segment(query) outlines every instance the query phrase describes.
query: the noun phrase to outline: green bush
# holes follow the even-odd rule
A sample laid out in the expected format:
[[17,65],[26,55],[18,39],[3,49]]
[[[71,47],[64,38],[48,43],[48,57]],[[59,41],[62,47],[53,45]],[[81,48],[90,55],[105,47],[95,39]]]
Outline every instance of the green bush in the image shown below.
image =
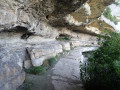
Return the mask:
[[45,71],[55,64],[57,61],[57,57],[58,59],[59,55],[55,55],[57,56],[51,58],[44,61],[42,66],[40,66],[34,67],[34,66],[28,69],[25,69],[25,72],[33,74],[41,74],[45,73]]
[[57,57],[58,56],[48,59],[49,65],[52,66],[56,63],[57,59],[56,60]]
[[41,74],[45,72],[46,71],[44,67],[42,66],[38,66],[36,67],[32,67],[28,69],[24,70],[28,73],[35,74]]
[[112,20],[116,26],[118,23],[118,19],[117,21],[116,15],[115,17],[114,15]]
[[116,17],[111,15],[111,9],[108,7],[107,7],[103,14],[106,18],[113,22],[114,22],[115,25],[119,24],[118,23],[118,21]]
[[120,34],[114,33],[112,33],[108,38],[107,36],[106,41],[101,44],[100,48],[94,51],[91,57],[88,58],[88,63],[85,67],[85,65],[81,64],[81,70],[80,68],[81,75],[81,79],[83,82],[85,86],[86,90],[120,90]]

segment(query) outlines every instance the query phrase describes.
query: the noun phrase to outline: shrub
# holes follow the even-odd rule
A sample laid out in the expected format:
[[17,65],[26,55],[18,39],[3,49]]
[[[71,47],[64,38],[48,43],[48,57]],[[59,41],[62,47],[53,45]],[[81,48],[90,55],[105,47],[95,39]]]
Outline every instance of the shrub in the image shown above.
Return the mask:
[[73,49],[76,48],[71,45],[70,49],[73,50],[75,50]]
[[48,59],[49,65],[52,66],[56,63],[57,59],[56,60],[57,57],[58,56]]
[[112,20],[116,26],[118,24],[118,20],[117,20],[116,16],[113,16],[113,20]]
[[28,69],[24,70],[28,73],[35,74],[41,74],[45,72],[46,71],[44,67],[42,66],[38,66],[36,67],[32,67]]
[[106,41],[102,43],[99,49],[94,51],[91,57],[88,58],[88,63],[85,67],[85,65],[81,65],[81,70],[80,68],[81,75],[81,79],[83,82],[85,86],[86,90],[120,90],[120,34],[114,33],[112,33],[107,39],[106,37]]
[[111,9],[108,7],[107,7],[103,14],[106,18],[113,22],[114,22],[115,25],[119,24],[118,23],[118,21],[116,17],[111,15]]

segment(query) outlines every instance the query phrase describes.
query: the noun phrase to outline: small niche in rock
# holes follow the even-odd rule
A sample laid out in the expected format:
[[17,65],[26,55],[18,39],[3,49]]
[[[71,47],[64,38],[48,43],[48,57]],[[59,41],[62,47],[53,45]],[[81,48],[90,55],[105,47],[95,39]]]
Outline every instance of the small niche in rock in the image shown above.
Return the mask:
[[49,20],[49,15],[48,16],[47,14],[46,19]]
[[19,32],[23,33],[21,37],[21,39],[27,39],[32,35],[34,35],[34,32],[30,32],[29,33],[28,28],[20,26],[16,26],[14,29],[16,33],[17,32],[21,33]]
[[35,35],[34,34],[33,32],[26,32],[28,33],[24,33],[21,37],[21,39],[28,39],[31,35]]
[[33,36],[35,32],[29,32],[28,28],[26,27],[21,26],[17,26],[8,30],[6,30],[4,31],[10,32],[21,33],[21,39],[28,39],[32,34]]
[[71,36],[70,36],[66,34],[60,34],[57,38],[56,36],[56,40],[61,40],[59,41],[65,40],[69,40],[67,41],[71,40]]
[[13,34],[11,33],[18,34],[16,33],[23,34],[28,32],[28,29],[25,27],[19,26],[17,26],[12,28],[6,29],[5,29],[2,31],[0,33],[6,33]]
[[14,31],[19,33],[23,33],[21,37],[21,39],[28,39],[32,34],[33,36],[34,32],[30,32],[29,33],[28,28],[20,26],[16,26],[14,29]]
[[25,27],[19,26],[17,26],[13,29],[17,32],[28,32],[28,29]]
[[15,26],[17,27],[6,29],[5,29],[1,32],[15,32],[19,33],[24,32],[24,33],[29,31],[28,30],[26,27],[19,26]]
[[14,39],[14,37],[22,39],[28,39],[32,34],[33,36],[35,32],[30,32],[27,27],[19,26],[18,26],[11,28],[2,30],[0,33],[1,35],[0,34],[1,38],[6,38],[3,36],[7,35],[5,36],[12,38],[10,39]]

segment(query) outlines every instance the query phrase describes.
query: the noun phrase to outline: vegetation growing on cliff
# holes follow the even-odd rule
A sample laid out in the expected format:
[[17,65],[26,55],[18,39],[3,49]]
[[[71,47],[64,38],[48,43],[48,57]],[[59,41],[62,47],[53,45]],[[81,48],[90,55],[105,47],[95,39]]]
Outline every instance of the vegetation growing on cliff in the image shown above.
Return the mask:
[[118,21],[116,17],[111,15],[111,9],[108,7],[107,7],[103,14],[106,18],[113,22],[115,22],[113,23],[117,25],[118,23]]
[[91,57],[88,58],[88,64],[87,66],[81,65],[81,78],[85,86],[86,90],[120,90],[120,34],[114,33],[112,33],[111,36],[107,37],[105,42],[103,42],[98,50],[94,51],[94,52]]
[[45,72],[45,67],[41,66],[37,66],[39,67],[32,67],[26,70],[27,73],[36,74],[40,74]]
[[115,0],[115,4],[120,6],[120,1],[119,0]]
[[27,73],[36,74],[42,74],[46,72],[47,70],[48,69],[53,66],[54,66],[55,62],[56,63],[59,56],[57,54],[56,56],[48,59],[44,61],[42,66],[38,66],[34,67],[34,66],[30,68],[25,70]]
[[67,40],[67,41],[71,40],[71,37],[67,35],[61,34],[60,36],[55,39],[59,41]]

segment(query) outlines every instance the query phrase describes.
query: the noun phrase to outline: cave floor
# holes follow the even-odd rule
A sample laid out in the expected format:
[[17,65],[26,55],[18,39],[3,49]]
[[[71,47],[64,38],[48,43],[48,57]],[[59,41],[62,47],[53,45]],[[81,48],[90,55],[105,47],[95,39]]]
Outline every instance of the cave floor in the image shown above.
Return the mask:
[[76,48],[68,53],[59,58],[59,60],[55,65],[54,67],[48,70],[48,71],[41,75],[26,74],[26,77],[27,83],[26,83],[21,86],[25,87],[21,89],[20,88],[16,90],[84,90],[83,87],[82,83],[80,81],[80,67],[79,69],[80,64],[80,60],[81,56],[80,54],[81,48],[79,47],[77,48]]

